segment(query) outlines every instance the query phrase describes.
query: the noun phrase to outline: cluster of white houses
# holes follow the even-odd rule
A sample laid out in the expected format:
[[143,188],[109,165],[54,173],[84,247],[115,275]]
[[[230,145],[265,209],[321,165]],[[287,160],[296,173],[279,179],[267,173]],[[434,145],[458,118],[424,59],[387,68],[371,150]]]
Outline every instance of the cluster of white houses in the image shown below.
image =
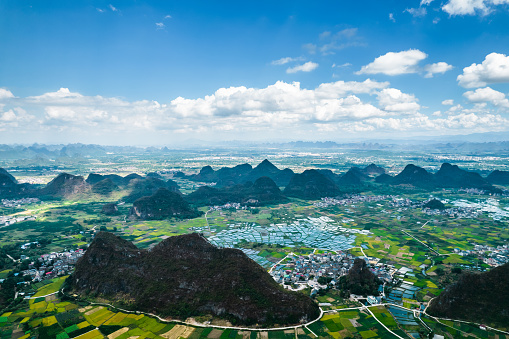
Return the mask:
[[0,216],[0,225],[3,226],[8,226],[18,222],[27,221],[31,221],[36,220],[36,216],[28,215],[29,216],[25,215],[14,216],[8,215],[10,216]]
[[[33,281],[38,281],[59,276],[70,274],[74,267],[77,261],[84,253],[84,249],[79,249],[74,251],[55,252],[48,254],[44,254],[29,264],[29,269],[22,272],[23,276],[30,276]],[[22,256],[23,261],[30,258]]]
[[[270,272],[275,281],[281,284],[307,284],[314,287],[319,277],[324,277],[332,279],[330,283],[334,286],[340,277],[347,274],[354,262],[355,256],[340,251],[333,253],[310,254],[309,256],[293,255],[289,255],[283,263],[277,265],[275,269]],[[392,282],[392,275],[395,271],[394,267],[381,264],[377,258],[370,258],[362,257],[370,267],[371,271],[380,279],[389,283]]]

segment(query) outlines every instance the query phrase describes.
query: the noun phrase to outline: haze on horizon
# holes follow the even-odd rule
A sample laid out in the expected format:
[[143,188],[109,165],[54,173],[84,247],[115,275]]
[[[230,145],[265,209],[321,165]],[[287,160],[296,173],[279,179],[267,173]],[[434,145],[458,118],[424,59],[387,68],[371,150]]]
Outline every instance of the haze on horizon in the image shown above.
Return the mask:
[[2,44],[0,55],[0,143],[74,143],[165,145],[191,139],[221,141],[349,140],[453,135],[509,131],[509,0],[433,0],[336,2],[326,1],[315,3],[300,1],[213,2],[79,1],[50,3],[43,1],[16,2],[0,0],[0,37]]

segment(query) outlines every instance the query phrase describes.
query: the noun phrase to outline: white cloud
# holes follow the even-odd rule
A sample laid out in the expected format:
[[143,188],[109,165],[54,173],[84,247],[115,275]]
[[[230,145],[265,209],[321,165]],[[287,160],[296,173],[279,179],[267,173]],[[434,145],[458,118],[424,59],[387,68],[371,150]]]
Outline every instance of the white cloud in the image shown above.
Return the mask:
[[45,108],[46,114],[46,118],[49,119],[53,119],[65,121],[72,121],[76,119],[76,112],[72,109],[68,107],[53,106],[49,106]]
[[404,114],[416,113],[420,108],[420,106],[417,102],[417,100],[414,95],[404,93],[398,89],[392,88],[386,88],[379,92],[378,95],[379,106],[385,110],[392,112],[396,112]]
[[452,16],[461,15],[474,15],[478,13],[481,15],[487,15],[490,11],[489,7],[486,5],[485,0],[449,0],[446,4],[442,6],[442,10]]
[[2,88],[0,88],[0,100],[14,98],[14,95],[9,90]]
[[[499,115],[489,114],[463,113],[442,118],[431,118],[425,115],[419,114],[415,116],[402,118],[372,118],[357,122],[348,123],[347,126],[352,132],[360,132],[386,130],[390,133],[391,130],[400,131],[429,131],[428,135],[432,133],[438,134],[463,132],[474,132],[503,131],[509,122],[509,120]],[[434,117],[440,116],[435,113]]]
[[509,4],[509,0],[448,0],[446,4],[441,7],[443,11],[447,13],[451,16],[479,15],[485,16],[495,11],[496,10],[496,6]]
[[339,39],[348,38],[352,38],[356,36],[358,32],[358,29],[356,28],[349,28],[336,32],[332,37],[332,39]]
[[307,44],[302,45],[302,48],[308,52],[310,54],[315,54],[317,49],[317,47],[316,45],[311,43],[307,43]]
[[368,79],[362,82],[349,81],[351,82],[339,81],[331,83],[326,83],[320,84],[318,88],[315,89],[315,95],[319,98],[335,99],[341,97],[345,96],[350,93],[357,94],[375,94],[379,90],[389,87],[389,82],[379,82]]
[[433,0],[421,0],[420,5],[421,6],[425,5],[426,6],[430,5]]
[[444,62],[439,62],[437,63],[429,64],[424,67],[424,69],[427,73],[425,74],[425,78],[432,78],[434,74],[442,74],[448,71],[453,69],[453,66],[448,64]]
[[328,31],[321,33],[319,37],[321,41],[322,40],[328,40],[329,42],[322,45],[319,49],[322,55],[326,55],[335,54],[335,51],[344,49],[349,47],[360,46],[364,46],[365,44],[361,42],[360,38],[357,36],[358,30],[357,28],[348,28],[339,31],[333,34]]
[[276,60],[272,61],[271,64],[274,65],[283,65],[292,62],[298,61],[302,61],[305,59],[302,57],[298,57],[294,58],[290,57],[283,57],[283,58]]
[[416,73],[418,70],[417,66],[419,62],[427,58],[427,54],[417,49],[408,49],[410,50],[399,52],[389,52],[386,54],[378,57],[371,63],[362,67],[360,71],[356,72],[356,74],[384,74],[392,76],[397,75],[413,73]]
[[164,23],[160,22],[156,23],[155,23],[157,31],[158,30],[160,30],[165,28],[166,27]]
[[97,11],[101,13],[104,13],[105,11],[105,10],[100,8],[96,8]]
[[353,65],[350,63],[345,63],[340,65],[336,65],[335,62],[332,66],[332,68],[340,68],[349,67]]
[[427,11],[425,7],[419,7],[417,8],[408,8],[404,10],[404,12],[408,12],[410,14],[414,17],[424,17],[427,13]]
[[319,33],[319,38],[322,39],[324,39],[330,37],[331,33],[330,31],[326,31],[322,32],[320,35]]
[[0,112],[0,127],[7,126],[15,127],[19,125],[19,123],[24,123],[32,121],[35,117],[32,115],[28,114],[25,110],[20,107],[16,107],[5,112]]
[[319,65],[316,63],[310,61],[298,66],[291,67],[286,70],[286,73],[290,74],[300,72],[310,72],[316,69]]
[[480,64],[473,64],[463,69],[463,73],[457,77],[460,86],[467,88],[482,87],[492,83],[498,83],[509,82],[509,56],[497,53],[491,53],[485,57],[485,60]]
[[490,103],[496,106],[500,107],[509,108],[509,101],[504,93],[494,90],[488,86],[484,88],[479,88],[474,91],[470,91],[463,93],[464,97],[468,99],[470,102],[477,103]]
[[167,15],[163,18],[166,19],[170,19],[173,17],[171,15]]
[[454,100],[452,99],[446,99],[448,100],[443,100],[442,103],[442,105],[451,106],[454,104]]
[[389,20],[393,22],[397,22],[396,21],[394,17],[393,13],[389,13]]
[[38,101],[44,101],[59,100],[75,98],[80,98],[84,96],[78,93],[73,93],[67,88],[60,88],[58,91],[54,92],[49,92],[39,96],[34,96],[28,97],[29,100]]
[[119,10],[111,4],[109,4],[109,8],[114,12],[117,12]]
[[[79,134],[83,140],[96,141],[95,137],[100,136],[115,143],[115,136],[130,136],[123,142],[134,143],[135,136],[139,141],[179,134],[174,140],[182,139],[182,135],[193,136],[197,133],[216,139],[219,132],[225,138],[233,137],[259,139],[270,137],[293,138],[319,135],[326,137],[369,131],[371,136],[404,131],[434,134],[449,132],[456,133],[507,130],[508,120],[497,114],[492,113],[493,109],[506,109],[508,104],[505,94],[489,89],[484,89],[465,93],[465,98],[469,99],[468,109],[459,105],[450,107],[447,111],[426,115],[420,112],[421,107],[417,98],[396,88],[391,88],[389,83],[367,79],[361,82],[351,81],[340,81],[322,84],[312,89],[302,88],[298,82],[288,83],[280,81],[264,88],[232,87],[219,89],[209,95],[194,99],[179,97],[164,104],[152,100],[129,101],[120,98],[84,95],[62,87],[57,91],[24,98],[17,97],[4,101],[0,107],[0,134],[6,138],[6,131],[27,137],[36,142],[36,134],[53,135],[58,138],[66,132],[74,143]],[[452,101],[443,104],[452,105]]]
[[70,92],[69,88],[61,88],[55,92],[50,92],[43,94],[39,96],[30,96],[25,99],[28,101],[49,104],[55,103],[60,104],[68,102],[75,102],[83,97],[83,95],[76,93]]

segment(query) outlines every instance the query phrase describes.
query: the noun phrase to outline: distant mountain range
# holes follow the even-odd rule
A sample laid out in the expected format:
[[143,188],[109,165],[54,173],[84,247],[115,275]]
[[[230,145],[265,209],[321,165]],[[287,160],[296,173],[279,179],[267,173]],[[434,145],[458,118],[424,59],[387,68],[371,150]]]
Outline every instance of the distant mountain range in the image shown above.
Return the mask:
[[165,188],[159,188],[153,195],[142,197],[134,201],[130,214],[145,220],[157,220],[171,217],[175,217],[183,219],[186,218],[192,218],[202,215],[191,207],[188,202],[184,200],[180,194],[170,191]]
[[198,174],[187,176],[181,172],[176,174],[179,177],[200,182],[213,182],[220,186],[229,186],[240,183],[244,183],[250,181],[254,181],[261,177],[268,177],[274,181],[279,186],[286,186],[295,173],[292,170],[287,168],[282,170],[280,170],[269,161],[266,159],[253,168],[250,164],[242,164],[231,168],[227,167],[223,167],[216,171],[213,170],[211,166],[206,166],[202,168]]
[[326,169],[310,169],[298,174],[288,169],[280,170],[269,161],[265,160],[253,168],[249,163],[215,170],[205,165],[198,174],[189,175],[179,172],[174,177],[198,182],[215,183],[215,186],[202,186],[190,194],[182,195],[176,182],[170,179],[166,180],[158,173],[149,173],[144,177],[138,174],[130,174],[124,177],[117,175],[103,175],[92,173],[86,178],[65,173],[60,174],[43,187],[25,184],[18,184],[15,178],[4,169],[0,169],[0,198],[6,198],[30,196],[45,199],[66,199],[79,195],[96,194],[103,197],[109,197],[115,192],[123,192],[122,202],[133,203],[132,216],[144,219],[160,219],[170,217],[188,218],[197,215],[194,207],[217,205],[233,202],[254,206],[283,203],[292,198],[311,200],[327,197],[333,197],[348,193],[377,190],[386,187],[410,187],[430,191],[444,189],[475,188],[491,193],[502,193],[501,189],[495,185],[509,185],[509,172],[497,170],[484,177],[475,172],[465,170],[445,162],[436,173],[431,173],[421,167],[409,164],[398,174],[394,176],[386,174],[384,169],[374,164],[362,168],[354,166],[342,175]]
[[370,139],[339,141],[287,141],[264,143],[238,140],[214,142],[203,140],[186,140],[171,146],[144,147],[128,146],[114,146],[76,143],[70,144],[44,145],[46,144],[18,145],[0,144],[0,158],[5,160],[24,159],[36,159],[38,163],[42,163],[45,159],[74,158],[93,156],[110,156],[126,154],[165,154],[176,150],[208,148],[232,149],[234,145],[242,147],[260,148],[299,149],[353,149],[364,150],[415,151],[438,151],[475,154],[479,153],[490,154],[509,151],[509,132],[499,132],[495,133],[481,133],[466,135],[413,137],[414,138]]
[[84,296],[100,297],[122,307],[184,319],[189,317],[208,314],[228,320],[234,324],[243,324],[250,325],[297,324],[317,318],[320,313],[318,305],[302,293],[288,291],[279,286],[263,268],[250,259],[241,250],[228,248],[218,249],[197,233],[171,237],[161,242],[149,251],[138,248],[131,243],[111,233],[99,232],[82,258],[78,261],[74,272],[69,279],[71,292]]
[[254,183],[248,182],[225,187],[215,187],[203,186],[186,196],[185,199],[194,205],[201,206],[222,205],[229,202],[236,202],[244,204],[257,205],[275,204],[285,202],[288,200],[282,193],[280,189],[272,179],[268,177],[259,177]]

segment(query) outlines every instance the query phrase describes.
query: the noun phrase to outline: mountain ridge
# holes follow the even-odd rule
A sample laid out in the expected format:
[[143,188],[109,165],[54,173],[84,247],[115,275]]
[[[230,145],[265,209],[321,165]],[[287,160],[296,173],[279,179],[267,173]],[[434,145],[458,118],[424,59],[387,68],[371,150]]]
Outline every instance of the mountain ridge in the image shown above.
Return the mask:
[[107,232],[99,232],[87,251],[76,265],[76,269],[69,279],[71,291],[82,296],[98,296],[125,307],[184,319],[188,317],[209,314],[228,320],[235,324],[243,324],[250,325],[297,324],[315,319],[319,314],[318,306],[308,297],[300,293],[287,291],[277,284],[267,272],[238,249],[219,249],[212,245],[205,239],[196,233],[172,237],[164,240],[149,251],[140,249],[128,241]]

